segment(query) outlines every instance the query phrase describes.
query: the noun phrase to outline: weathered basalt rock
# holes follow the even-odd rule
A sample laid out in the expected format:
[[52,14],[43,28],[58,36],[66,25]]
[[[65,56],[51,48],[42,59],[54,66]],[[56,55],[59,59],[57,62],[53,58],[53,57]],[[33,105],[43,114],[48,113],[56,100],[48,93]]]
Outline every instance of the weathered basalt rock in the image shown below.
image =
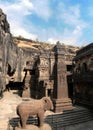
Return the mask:
[[5,89],[8,78],[7,80],[8,75],[9,76],[11,80],[11,75],[12,77],[15,69],[16,69],[15,65],[16,67],[16,47],[13,41],[13,40],[12,36],[10,32],[10,28],[9,24],[7,20],[7,16],[3,13],[2,9],[0,9],[0,77],[1,81],[0,84],[1,82],[0,87],[1,87],[0,89],[3,90]]

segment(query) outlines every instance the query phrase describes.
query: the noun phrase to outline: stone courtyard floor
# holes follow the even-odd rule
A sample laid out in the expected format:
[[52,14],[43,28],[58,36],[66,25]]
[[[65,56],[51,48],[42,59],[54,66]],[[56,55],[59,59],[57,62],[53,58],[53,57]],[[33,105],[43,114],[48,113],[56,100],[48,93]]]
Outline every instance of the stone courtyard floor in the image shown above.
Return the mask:
[[[17,117],[16,112],[16,107],[21,101],[22,103],[22,98],[19,96],[18,95],[16,91],[11,91],[9,92],[4,92],[4,96],[1,100],[0,98],[0,130],[8,130],[7,127],[8,129],[9,121],[12,117],[13,118]],[[88,122],[76,125],[70,126],[68,126],[64,129],[63,128],[61,129],[64,130],[93,130],[93,121],[89,121],[91,122]],[[52,114],[51,112],[49,113],[50,112],[46,112],[46,116],[48,114]],[[58,130],[62,130],[60,129],[56,129]]]
[[17,95],[15,91],[12,91],[8,92],[4,92],[4,96],[0,101],[0,130],[7,130],[8,124],[9,119],[13,117],[16,117],[16,107],[21,101],[22,103],[22,99]]
[[87,122],[75,125],[71,126],[68,126],[64,129],[61,130],[93,130],[93,121],[88,121],[90,122]]

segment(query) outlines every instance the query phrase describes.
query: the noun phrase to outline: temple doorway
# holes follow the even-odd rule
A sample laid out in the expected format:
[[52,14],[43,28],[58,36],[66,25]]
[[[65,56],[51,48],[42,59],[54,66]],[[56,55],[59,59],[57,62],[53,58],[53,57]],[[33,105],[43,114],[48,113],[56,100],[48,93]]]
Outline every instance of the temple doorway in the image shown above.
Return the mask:
[[73,91],[73,83],[68,83],[68,95],[70,99],[71,97],[72,103],[73,101],[73,96],[74,98]]

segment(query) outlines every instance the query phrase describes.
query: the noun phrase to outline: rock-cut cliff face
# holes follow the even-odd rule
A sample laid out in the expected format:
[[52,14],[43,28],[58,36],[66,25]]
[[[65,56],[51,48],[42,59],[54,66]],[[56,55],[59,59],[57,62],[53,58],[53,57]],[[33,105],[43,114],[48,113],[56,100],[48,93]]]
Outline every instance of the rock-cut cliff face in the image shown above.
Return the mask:
[[13,51],[12,53],[12,51],[15,45],[13,41],[13,40],[12,36],[10,32],[10,28],[9,24],[7,20],[7,16],[3,13],[2,9],[0,9],[0,87],[2,90],[5,89],[5,85],[6,85],[8,81],[8,77],[10,77],[10,76],[9,74],[13,72],[15,68],[15,64],[16,58],[15,60],[16,56],[13,55],[15,55]]

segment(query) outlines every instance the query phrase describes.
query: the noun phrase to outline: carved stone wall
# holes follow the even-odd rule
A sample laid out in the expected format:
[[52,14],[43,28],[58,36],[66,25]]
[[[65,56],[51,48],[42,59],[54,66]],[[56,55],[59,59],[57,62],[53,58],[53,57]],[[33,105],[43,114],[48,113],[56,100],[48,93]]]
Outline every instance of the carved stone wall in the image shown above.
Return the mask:
[[76,102],[83,104],[90,105],[88,106],[93,106],[93,100],[92,102],[93,94],[93,84],[92,86],[93,82],[93,64],[92,60],[93,54],[93,43],[92,43],[88,45],[78,51],[76,57],[74,59],[74,65],[73,76],[74,82],[75,94],[75,98]]
[[1,47],[0,52],[0,63],[1,67],[0,65],[1,71],[0,69],[1,77],[0,75],[1,79],[1,84],[0,86],[2,90],[4,90],[6,86],[6,81],[8,80],[7,78],[9,75],[10,79],[13,74],[15,68],[16,70],[16,62],[17,54],[15,45],[13,41],[12,34],[11,36],[10,30],[9,23],[8,23],[6,15],[5,15],[1,9],[0,10],[0,49]]

